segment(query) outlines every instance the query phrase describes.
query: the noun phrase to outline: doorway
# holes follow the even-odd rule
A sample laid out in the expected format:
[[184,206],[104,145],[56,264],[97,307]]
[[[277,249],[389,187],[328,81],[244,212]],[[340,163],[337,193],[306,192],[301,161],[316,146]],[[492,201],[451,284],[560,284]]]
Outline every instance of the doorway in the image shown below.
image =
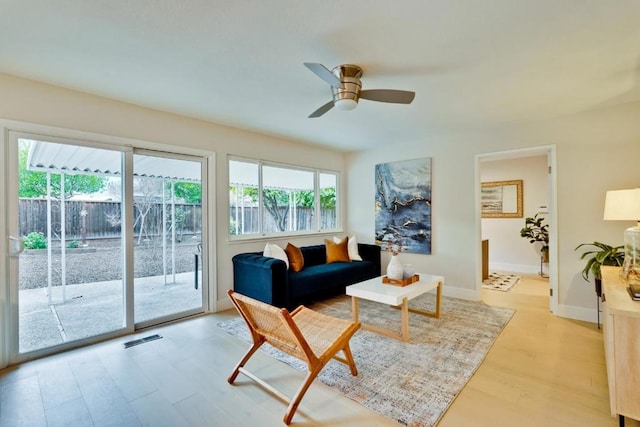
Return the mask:
[[206,241],[203,237],[203,214],[206,204],[203,189],[203,177],[207,176],[205,158],[31,134],[9,131],[7,202],[8,229],[11,239],[9,270],[11,299],[9,361],[18,361],[133,331],[140,328],[204,312],[206,308],[207,290],[202,279],[207,276],[206,263],[193,262],[206,252]]
[[[556,191],[555,146],[544,146],[525,149],[483,154],[476,156],[476,182],[478,193],[477,223],[479,240],[488,241],[489,251],[489,263],[492,271],[532,275],[539,275],[541,271],[548,279],[549,309],[554,313],[557,309],[557,270]],[[493,182],[505,182],[516,180],[523,186],[521,215],[503,215],[496,217],[482,214],[480,198],[482,184],[489,185]],[[525,224],[525,217],[533,217],[537,214],[549,228],[549,262],[541,263],[540,248],[520,236],[520,230]],[[481,254],[481,245],[478,244],[479,265],[486,263]],[[482,286],[482,276],[478,277],[478,295]]]

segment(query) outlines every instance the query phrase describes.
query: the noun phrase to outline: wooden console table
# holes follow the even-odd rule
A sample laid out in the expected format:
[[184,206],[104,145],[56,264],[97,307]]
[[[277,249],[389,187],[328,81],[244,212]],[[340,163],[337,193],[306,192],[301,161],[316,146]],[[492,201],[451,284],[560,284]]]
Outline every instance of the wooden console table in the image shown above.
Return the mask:
[[619,416],[620,426],[624,426],[624,417],[640,420],[640,301],[633,301],[627,290],[628,285],[619,276],[620,268],[602,266],[603,302],[603,333],[610,401],[611,413]]

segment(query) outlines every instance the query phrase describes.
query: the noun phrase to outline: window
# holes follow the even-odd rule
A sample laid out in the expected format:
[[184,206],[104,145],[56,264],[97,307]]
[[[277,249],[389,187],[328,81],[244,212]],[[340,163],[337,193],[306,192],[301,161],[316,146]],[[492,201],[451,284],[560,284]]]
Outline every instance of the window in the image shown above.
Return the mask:
[[233,236],[250,236],[303,233],[334,230],[338,228],[337,201],[337,173],[262,162],[248,159],[229,159],[229,185],[230,211],[229,234]]

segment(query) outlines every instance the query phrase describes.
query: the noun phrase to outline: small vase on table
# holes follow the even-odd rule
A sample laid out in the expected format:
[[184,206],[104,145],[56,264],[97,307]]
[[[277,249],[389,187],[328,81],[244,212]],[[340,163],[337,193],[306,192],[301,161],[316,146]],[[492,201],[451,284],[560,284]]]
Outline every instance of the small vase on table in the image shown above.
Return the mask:
[[387,267],[387,278],[394,280],[403,280],[404,268],[397,255],[392,255],[391,259]]

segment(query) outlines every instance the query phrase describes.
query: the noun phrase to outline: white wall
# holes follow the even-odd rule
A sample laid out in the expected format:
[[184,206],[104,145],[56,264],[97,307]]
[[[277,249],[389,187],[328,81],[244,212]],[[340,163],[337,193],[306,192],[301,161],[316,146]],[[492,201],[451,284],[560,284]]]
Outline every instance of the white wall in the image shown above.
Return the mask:
[[[216,164],[211,166],[215,168],[215,193],[218,199],[210,201],[210,207],[215,210],[216,224],[209,218],[217,233],[217,245],[210,250],[210,261],[218,264],[214,277],[217,281],[217,299],[219,308],[230,307],[225,291],[233,287],[233,279],[231,257],[237,253],[262,250],[265,242],[257,241],[249,243],[231,243],[227,242],[229,209],[227,155],[234,155],[344,172],[344,161],[341,153],[259,134],[174,115],[14,77],[0,74],[0,119],[32,123],[66,129],[136,140],[149,148],[190,153],[215,153]],[[299,245],[323,242],[321,236],[289,239]],[[275,242],[286,245],[287,240]],[[6,236],[0,236],[3,242],[7,241]]]
[[604,198],[607,189],[640,187],[640,103],[630,103],[611,108],[586,112],[567,117],[526,125],[513,125],[492,131],[474,132],[470,131],[448,136],[425,135],[420,139],[364,152],[352,153],[347,157],[348,179],[348,227],[362,240],[373,240],[374,221],[373,206],[373,167],[378,163],[432,156],[433,240],[432,255],[402,254],[403,258],[415,266],[417,271],[430,272],[445,276],[445,291],[450,294],[476,296],[480,281],[478,229],[480,222],[475,220],[475,155],[555,144],[557,157],[558,314],[569,317],[596,321],[594,286],[585,282],[580,274],[583,265],[574,249],[579,243],[597,240],[621,245],[624,230],[630,223],[603,222],[602,217]]
[[520,231],[524,224],[524,218],[536,215],[539,205],[549,205],[547,156],[531,156],[525,157],[481,162],[481,182],[516,180],[523,180],[523,218],[482,218],[481,222],[482,232],[482,239],[489,239],[489,267],[491,271],[507,271],[527,273],[535,273],[540,271],[540,254],[536,247],[520,236]]
[[[417,270],[445,275],[446,293],[474,298],[478,294],[479,278],[479,223],[476,219],[475,190],[475,155],[521,148],[556,145],[558,171],[558,288],[559,314],[596,321],[593,287],[581,278],[582,263],[574,249],[579,243],[597,240],[616,244],[621,243],[624,229],[633,224],[602,221],[602,213],[605,190],[640,186],[640,103],[630,103],[616,107],[528,125],[514,125],[491,131],[467,132],[446,136],[425,135],[422,139],[348,155],[346,159],[339,153],[276,138],[173,115],[0,74],[0,118],[34,123],[150,142],[149,147],[172,149],[183,147],[216,153],[216,215],[217,245],[210,253],[217,261],[218,301],[226,303],[225,291],[232,287],[231,257],[236,253],[262,249],[264,242],[230,244],[226,241],[228,208],[226,155],[231,154],[342,171],[346,185],[346,229],[357,235],[361,242],[374,242],[373,196],[374,192],[373,168],[376,163],[432,156],[433,210],[433,240],[432,255],[402,254]],[[318,243],[321,236],[294,240],[299,244]]]

